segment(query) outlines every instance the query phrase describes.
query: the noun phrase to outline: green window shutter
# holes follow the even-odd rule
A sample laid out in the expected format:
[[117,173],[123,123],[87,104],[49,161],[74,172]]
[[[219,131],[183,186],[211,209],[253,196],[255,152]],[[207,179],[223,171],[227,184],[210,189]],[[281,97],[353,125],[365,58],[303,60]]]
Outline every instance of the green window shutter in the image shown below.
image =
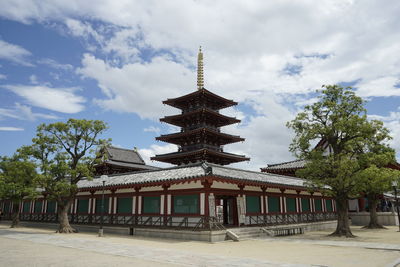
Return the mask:
[[309,212],[310,210],[310,205],[309,198],[302,198],[301,201],[302,208],[302,212]]
[[181,214],[198,214],[199,212],[199,195],[175,195],[177,196],[173,196],[173,209],[174,213]]
[[260,202],[260,198],[261,197],[257,196],[246,195],[246,212],[249,213],[260,213],[261,211]]
[[327,199],[326,202],[326,207],[328,212],[332,212],[333,211],[332,200],[331,199]]
[[160,196],[144,196],[143,199],[143,212],[144,214],[148,213],[159,214],[160,212]]
[[77,213],[88,213],[88,209],[89,199],[78,199],[78,202]]
[[46,213],[55,213],[56,203],[55,201],[48,201],[47,204],[47,209]]
[[30,201],[26,201],[24,202],[23,203],[23,213],[30,213],[30,206],[31,202]]
[[131,197],[128,197],[124,198],[117,198],[117,213],[127,213],[131,214],[132,212],[132,199]]
[[276,212],[280,212],[280,199],[279,197],[269,196],[268,199],[268,211],[269,213]]
[[36,200],[34,203],[34,213],[41,213],[42,209],[43,201],[41,200]]
[[286,208],[287,212],[296,212],[296,199],[294,198],[287,197],[286,200]]
[[[101,214],[102,212],[102,199],[101,197],[96,199],[95,213],[97,214]],[[104,197],[104,214],[108,214],[109,212],[109,197]]]
[[322,200],[320,199],[315,199],[315,211],[322,211]]

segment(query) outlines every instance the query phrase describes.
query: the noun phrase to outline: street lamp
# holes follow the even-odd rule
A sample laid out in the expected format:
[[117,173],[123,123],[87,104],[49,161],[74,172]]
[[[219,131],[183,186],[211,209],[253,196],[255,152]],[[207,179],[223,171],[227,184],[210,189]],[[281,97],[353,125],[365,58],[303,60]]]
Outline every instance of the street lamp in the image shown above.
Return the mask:
[[103,226],[104,208],[104,199],[105,187],[105,183],[108,177],[107,175],[101,175],[100,180],[101,178],[102,184],[102,194],[101,211],[100,226],[98,235],[99,237],[103,237]]
[[397,196],[397,191],[398,183],[397,181],[393,181],[392,184],[394,190],[396,207],[397,214],[398,218],[399,228],[399,233],[400,231],[400,217],[399,204],[399,200]]

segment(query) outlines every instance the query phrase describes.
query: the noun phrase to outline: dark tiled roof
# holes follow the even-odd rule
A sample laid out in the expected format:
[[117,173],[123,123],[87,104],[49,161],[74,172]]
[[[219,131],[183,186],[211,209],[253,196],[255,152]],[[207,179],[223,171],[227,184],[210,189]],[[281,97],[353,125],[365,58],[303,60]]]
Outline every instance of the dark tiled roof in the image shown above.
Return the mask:
[[132,163],[122,162],[107,160],[103,162],[109,165],[126,168],[132,169],[149,170],[157,170],[161,168],[153,166],[142,164],[138,164]]
[[128,149],[113,147],[114,146],[110,146],[106,148],[106,151],[108,155],[108,161],[117,162],[121,162],[139,164],[144,165],[145,163],[141,156],[140,155],[137,151]]
[[304,168],[305,164],[306,164],[306,160],[293,160],[295,161],[283,162],[285,163],[271,164],[267,165],[267,167],[261,169],[264,170],[276,170],[293,169],[297,169]]
[[[268,173],[264,173],[245,170],[226,167],[219,165],[207,163],[199,163],[195,164],[150,171],[144,171],[121,174],[110,175],[106,181],[106,185],[114,185],[112,186],[135,184],[145,184],[157,182],[163,182],[185,180],[209,175],[213,175],[219,177],[228,178],[233,180],[255,182],[265,183],[267,185],[279,185],[299,187],[305,187],[305,180],[298,178]],[[102,181],[100,178],[96,178],[90,181],[88,180],[83,180],[78,183],[78,188],[83,188],[102,187]]]

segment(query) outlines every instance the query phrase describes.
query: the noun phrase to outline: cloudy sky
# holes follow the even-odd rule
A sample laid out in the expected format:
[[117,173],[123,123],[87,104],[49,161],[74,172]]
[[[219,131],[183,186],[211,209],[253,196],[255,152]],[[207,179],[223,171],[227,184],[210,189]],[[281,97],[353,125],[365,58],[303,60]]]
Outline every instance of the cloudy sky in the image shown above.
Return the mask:
[[225,131],[247,138],[245,142],[226,146],[225,151],[243,154],[251,157],[251,162],[232,165],[255,170],[265,165],[294,159],[287,149],[294,134],[284,126],[306,104],[315,100],[315,90],[326,84],[352,85],[358,94],[368,100],[367,108],[369,116],[383,120],[394,138],[391,143],[400,159],[400,1],[339,0],[325,1],[256,1],[204,0],[160,1],[108,0],[94,1],[64,0],[1,0],[0,16],[0,155],[11,155],[20,145],[29,144],[38,124],[66,120],[70,118],[100,119],[106,121],[110,127],[105,136],[113,138],[113,145],[129,148],[138,147],[150,165],[159,165],[148,160],[149,156],[176,150],[174,146],[155,141],[156,136],[177,130],[157,121],[162,116],[178,113],[175,109],[163,105],[160,101],[189,93],[196,89],[196,58],[198,47],[202,44],[205,60],[205,88],[240,103],[236,108],[226,109],[223,113],[240,118],[241,124],[226,127]]

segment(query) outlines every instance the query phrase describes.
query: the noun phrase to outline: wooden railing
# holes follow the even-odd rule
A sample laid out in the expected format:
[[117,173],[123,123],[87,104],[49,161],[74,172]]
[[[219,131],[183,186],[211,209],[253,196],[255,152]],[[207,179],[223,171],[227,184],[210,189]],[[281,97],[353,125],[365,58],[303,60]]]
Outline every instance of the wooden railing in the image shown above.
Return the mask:
[[260,215],[256,215],[248,216],[250,225],[260,225],[269,226],[273,225],[292,224],[312,222],[325,221],[330,220],[334,220],[337,218],[337,214],[333,212],[327,213],[313,213],[291,214],[276,214]]
[[[82,224],[97,225],[103,222],[104,225],[110,225],[132,227],[146,227],[169,228],[199,230],[224,230],[225,228],[221,222],[215,217],[200,216],[196,217],[182,216],[162,216],[126,215],[110,215],[108,214],[103,216],[90,214],[69,214],[69,221],[73,224]],[[278,214],[256,215],[247,216],[248,220],[246,224],[253,225],[268,226],[312,222],[332,220],[335,220],[337,217],[336,213],[331,212],[329,213],[313,213],[291,214]],[[58,222],[57,214],[27,214],[24,213],[20,214],[20,221]],[[3,219],[7,220],[11,219],[11,214],[4,214]]]

